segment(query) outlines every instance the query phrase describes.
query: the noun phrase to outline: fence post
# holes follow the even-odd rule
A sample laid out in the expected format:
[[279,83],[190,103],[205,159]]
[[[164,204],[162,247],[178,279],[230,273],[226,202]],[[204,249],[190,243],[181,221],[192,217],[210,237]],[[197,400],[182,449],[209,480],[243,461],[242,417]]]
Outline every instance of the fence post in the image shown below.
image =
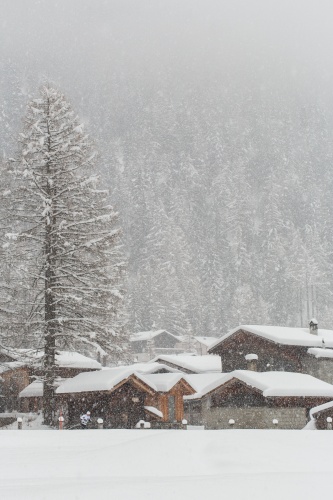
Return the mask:
[[182,422],[182,429],[185,429],[186,431],[188,422],[186,419],[183,419]]
[[58,421],[59,419],[59,430],[63,430],[63,426],[64,418],[62,415],[60,415]]
[[97,419],[98,429],[103,429],[103,420],[102,418],[99,418]]
[[17,420],[18,430],[22,430],[22,425],[23,419],[20,417],[18,417]]

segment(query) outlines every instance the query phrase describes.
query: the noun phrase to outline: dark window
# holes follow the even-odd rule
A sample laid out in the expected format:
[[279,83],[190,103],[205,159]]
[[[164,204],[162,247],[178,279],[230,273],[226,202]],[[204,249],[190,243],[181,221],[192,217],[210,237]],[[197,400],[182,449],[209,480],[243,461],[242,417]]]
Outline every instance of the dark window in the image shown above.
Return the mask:
[[173,396],[168,396],[168,416],[169,422],[171,422],[175,421],[175,397]]

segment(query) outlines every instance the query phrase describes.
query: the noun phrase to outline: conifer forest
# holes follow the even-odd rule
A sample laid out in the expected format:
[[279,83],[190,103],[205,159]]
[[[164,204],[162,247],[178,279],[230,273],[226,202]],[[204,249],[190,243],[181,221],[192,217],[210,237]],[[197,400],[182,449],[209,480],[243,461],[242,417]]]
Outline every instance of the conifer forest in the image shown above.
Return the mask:
[[[13,192],[13,178],[8,173],[8,164],[14,169],[24,141],[26,150],[34,139],[26,134],[27,121],[37,118],[33,108],[27,116],[27,104],[40,96],[40,89],[49,84],[63,95],[86,132],[98,154],[94,160],[94,174],[99,177],[100,186],[109,191],[109,199],[96,208],[117,219],[113,228],[119,230],[116,261],[124,268],[114,300],[125,302],[117,326],[130,332],[162,328],[176,334],[217,336],[239,324],[306,326],[309,317],[317,316],[322,328],[330,328],[333,311],[333,201],[333,66],[333,37],[329,22],[311,2],[302,2],[302,22],[297,22],[300,2],[280,2],[268,10],[256,8],[260,2],[190,1],[101,1],[98,9],[87,0],[60,1],[47,7],[48,1],[21,2],[6,3],[7,16],[1,27],[0,60],[0,132],[2,208],[14,212],[7,192]],[[9,253],[5,235],[12,232],[2,217],[1,314],[7,320],[12,308],[24,304],[17,271],[29,262],[32,239],[22,242],[20,253]],[[67,296],[71,308],[76,299],[82,305],[82,297]],[[76,140],[85,141],[82,129],[76,129]],[[94,275],[93,280],[101,285],[104,276]],[[25,202],[38,203],[37,193]],[[31,221],[20,221],[25,231]],[[36,293],[41,284],[36,276]]]

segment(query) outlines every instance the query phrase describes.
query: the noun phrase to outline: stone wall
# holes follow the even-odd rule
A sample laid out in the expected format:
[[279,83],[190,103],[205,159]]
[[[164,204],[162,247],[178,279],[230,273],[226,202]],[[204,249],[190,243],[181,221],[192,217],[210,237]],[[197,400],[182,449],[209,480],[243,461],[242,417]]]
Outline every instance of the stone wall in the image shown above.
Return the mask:
[[333,359],[317,358],[312,355],[306,355],[302,360],[302,369],[303,373],[306,373],[322,380],[331,384],[333,384]]
[[307,423],[306,408],[272,408],[258,407],[240,408],[236,407],[218,408],[208,408],[203,403],[202,408],[202,423],[206,429],[223,429],[230,428],[229,421],[232,418],[235,422],[232,428],[245,429],[267,429],[275,427],[272,423],[273,419],[277,419],[278,423],[277,427],[283,429],[302,429]]

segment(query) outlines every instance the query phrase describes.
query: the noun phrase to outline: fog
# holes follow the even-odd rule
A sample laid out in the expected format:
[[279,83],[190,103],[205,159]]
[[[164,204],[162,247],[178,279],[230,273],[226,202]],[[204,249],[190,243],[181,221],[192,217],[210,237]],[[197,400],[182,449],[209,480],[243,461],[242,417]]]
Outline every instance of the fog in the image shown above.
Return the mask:
[[[333,103],[333,5],[331,1],[235,0],[94,0],[0,0],[0,144],[2,155],[12,154],[27,100],[36,93],[41,82],[49,81],[65,93],[95,140],[101,156],[100,167],[120,214],[129,266],[129,312],[131,330],[148,329],[153,325],[205,334],[217,334],[239,322],[259,322],[293,324],[303,323],[308,312],[321,313],[327,324],[332,313],[331,285],[321,291],[326,300],[319,301],[320,288],[331,270],[331,190]],[[319,256],[307,248],[302,258],[293,245],[299,237],[299,248],[307,247],[309,231],[313,237],[309,246],[313,250],[315,237],[324,244]],[[316,298],[305,298],[310,286],[318,286]],[[278,248],[276,257],[267,257],[267,249]],[[236,236],[224,235],[231,226],[237,229]],[[267,219],[270,208],[276,217],[274,224]],[[317,201],[316,208],[308,209],[313,195]],[[279,242],[269,242],[274,228]],[[170,267],[162,272],[161,265],[166,262]],[[243,248],[246,257],[239,257]]]

